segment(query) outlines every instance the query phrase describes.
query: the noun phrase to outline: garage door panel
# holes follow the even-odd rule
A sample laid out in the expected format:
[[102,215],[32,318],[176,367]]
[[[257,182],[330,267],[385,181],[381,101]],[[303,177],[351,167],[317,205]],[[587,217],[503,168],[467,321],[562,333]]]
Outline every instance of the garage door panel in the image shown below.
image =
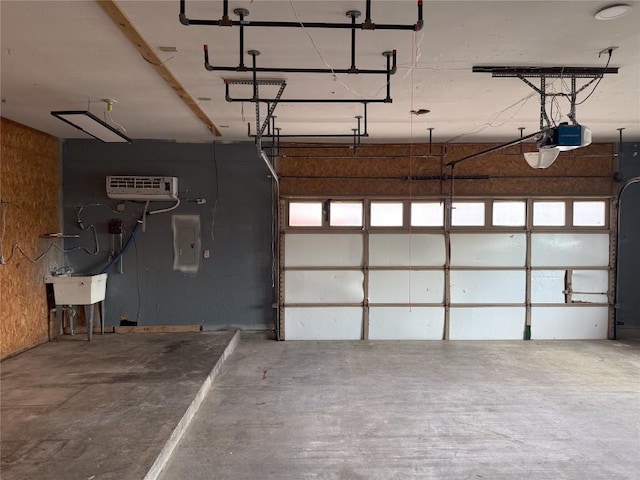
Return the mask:
[[369,303],[442,303],[444,299],[444,271],[379,271],[371,270],[369,274]]
[[363,282],[364,278],[363,272],[359,271],[296,271],[285,271],[285,303],[361,303],[364,298]]
[[411,307],[370,307],[369,312],[369,339],[376,340],[442,340],[444,330],[444,307]]
[[531,273],[531,295],[532,303],[565,303],[565,282],[566,270],[533,270]]
[[363,309],[359,307],[288,307],[284,309],[285,315],[285,340],[358,340],[362,338],[363,328]]
[[608,299],[607,290],[608,292],[609,272],[605,270],[576,270],[572,272],[572,295],[571,297],[573,302],[600,303],[607,303]]
[[451,266],[478,266],[501,267],[511,266],[516,267],[524,267],[526,258],[526,234],[513,233],[495,234],[460,234],[452,233],[450,237],[451,245]]
[[457,308],[451,307],[450,312],[450,320],[449,339],[454,340],[523,340],[524,332],[526,311],[525,307],[485,307]]
[[608,331],[608,306],[596,307],[562,306],[564,307],[532,307],[531,336],[532,340],[574,339],[579,340],[606,339]]
[[369,234],[369,266],[397,267],[410,266],[443,266],[446,260],[444,235],[436,234],[419,234],[404,233],[400,234]]
[[363,262],[363,239],[361,234],[286,234],[285,239],[285,266],[290,267],[318,267],[329,266],[333,267],[350,266],[360,267]]
[[506,271],[494,270],[488,271],[480,270],[455,270],[450,272],[451,286],[451,303],[524,303],[526,296],[526,271]]
[[595,234],[587,234],[574,233],[570,234],[532,234],[531,266],[601,267],[609,265],[609,233]]

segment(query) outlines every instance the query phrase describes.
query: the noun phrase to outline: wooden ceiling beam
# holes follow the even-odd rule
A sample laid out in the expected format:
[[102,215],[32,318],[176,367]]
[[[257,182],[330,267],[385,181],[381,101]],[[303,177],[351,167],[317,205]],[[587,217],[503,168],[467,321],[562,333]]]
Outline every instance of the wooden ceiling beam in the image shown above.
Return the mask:
[[153,49],[120,7],[115,0],[97,0],[98,5],[105,11],[112,20],[137,49],[143,57],[158,74],[176,93],[182,100],[192,111],[207,127],[215,136],[221,136],[221,132],[179,81],[162,62]]

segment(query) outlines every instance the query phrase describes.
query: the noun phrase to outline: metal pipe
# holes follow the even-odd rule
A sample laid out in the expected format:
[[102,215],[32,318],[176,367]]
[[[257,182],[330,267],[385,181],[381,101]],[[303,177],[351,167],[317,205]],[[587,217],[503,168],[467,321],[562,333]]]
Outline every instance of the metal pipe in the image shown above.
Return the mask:
[[[615,243],[615,270],[614,274],[616,285],[619,283],[618,280],[620,261],[619,249],[620,237],[621,209],[621,202],[623,194],[630,185],[640,183],[640,177],[633,177],[627,181],[620,190],[617,196],[616,203],[616,220]],[[614,320],[613,324],[614,328],[613,335],[613,340],[617,339],[618,314],[619,290],[617,287],[614,292]],[[622,145],[619,145],[618,151],[622,154]],[[624,323],[620,323],[621,326]]]
[[[309,175],[281,175],[280,178],[315,179],[348,179],[371,180],[422,180],[426,181],[437,180],[450,180],[454,178],[457,180],[481,180],[502,179],[561,178],[612,178],[612,175],[547,175],[543,176],[539,175],[458,175],[442,174],[444,175],[420,176],[356,176],[334,175],[319,175],[315,176]],[[345,156],[337,157],[326,157],[329,158],[337,158],[352,159],[352,156]],[[385,158],[383,157],[365,157],[359,156],[355,158]],[[425,158],[429,156],[415,156],[412,158]],[[284,155],[283,158],[288,158]]]
[[231,26],[231,22],[229,17],[228,14],[228,0],[223,0],[223,15],[220,21],[220,25]]
[[363,103],[364,111],[364,135],[367,136],[368,136],[368,130],[367,111],[367,103],[369,102],[365,102]]
[[[217,66],[213,66],[205,62],[205,66],[206,70],[211,71],[249,72],[284,73],[315,73],[338,74],[355,74],[349,69],[333,69],[311,68],[276,67],[256,67],[256,69],[242,66],[235,67]],[[391,71],[371,69],[358,69],[355,73],[359,74],[370,75],[384,75],[395,74],[395,68]]]
[[[349,69],[343,68],[330,70],[330,68],[300,68],[260,67],[256,67],[256,69],[241,66],[233,67],[214,67],[205,61],[205,68],[211,72],[248,72],[287,73],[353,73]],[[370,75],[384,75],[396,73],[395,70],[390,72],[386,70],[380,70],[369,69],[365,70],[358,70],[357,74]]]
[[252,57],[252,61],[253,71],[252,69],[253,76],[252,74],[253,80],[253,100],[257,102],[259,98],[258,91],[257,73],[256,68],[256,58],[258,54],[259,56],[259,52],[255,50],[251,50],[248,52]]
[[429,154],[432,154],[432,147],[433,145],[432,140],[432,136],[434,128],[433,127],[429,127],[431,128],[428,128],[429,132]]
[[390,95],[390,87],[391,83],[390,74],[390,57],[392,57],[393,64],[393,68],[394,74],[397,67],[397,60],[396,56],[398,52],[394,49],[395,50],[383,52],[383,56],[385,56],[387,61],[386,66],[387,64],[386,89],[386,99],[390,101],[391,100]]
[[[300,22],[284,22],[278,21],[274,22],[264,21],[247,21],[245,24],[246,27],[265,27],[288,28],[302,28]],[[326,22],[312,22],[308,23],[304,23],[304,28],[348,29],[352,28],[351,24],[334,23]],[[416,24],[410,25],[388,24],[375,24],[375,29],[380,30],[403,30],[418,31],[422,29],[422,25]],[[184,17],[187,23],[181,22],[185,25],[220,26],[220,20],[207,20],[191,19]],[[364,30],[368,29],[365,24],[356,24],[356,28]],[[235,20],[230,22],[234,26],[239,26],[240,22]]]
[[[385,52],[382,54],[387,57],[387,65],[386,69],[353,69],[307,68],[279,67],[256,67],[248,68],[242,63],[236,67],[218,66],[211,65],[209,61],[208,49],[208,45],[204,45],[205,69],[209,71],[225,71],[248,72],[294,73],[319,73],[342,74],[355,74],[386,75],[388,84],[390,83],[390,75],[397,73],[397,59],[396,50]],[[388,58],[391,57],[391,62]]]
[[[278,138],[317,138],[352,138],[354,134],[278,134]],[[262,138],[270,138],[274,135],[263,135]],[[249,138],[256,138],[256,135],[249,134]],[[369,135],[365,135],[364,133],[359,136],[364,137],[368,137]]]
[[[392,101],[387,101],[387,99],[280,99],[278,103],[361,103],[365,105],[368,103],[392,103]],[[226,102],[252,102],[256,101],[252,98],[233,98],[226,94]],[[273,98],[259,98],[257,101],[262,103],[268,103],[277,101]]]
[[[238,68],[245,68],[244,61],[244,25],[241,24],[239,30],[239,64]],[[243,15],[241,13],[240,17],[242,21]]]
[[356,74],[357,70],[355,63],[355,54],[356,31],[355,27],[356,23],[356,17],[359,16],[360,12],[354,11],[350,11],[346,14],[351,17],[352,22],[351,37],[351,65],[350,69]]

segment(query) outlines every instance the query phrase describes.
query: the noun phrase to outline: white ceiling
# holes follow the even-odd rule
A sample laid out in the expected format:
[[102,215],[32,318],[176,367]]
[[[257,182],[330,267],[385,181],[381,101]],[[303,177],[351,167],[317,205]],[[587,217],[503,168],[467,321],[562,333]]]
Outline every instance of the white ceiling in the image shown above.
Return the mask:
[[[591,97],[577,109],[577,120],[592,129],[595,142],[617,140],[619,126],[625,128],[625,140],[640,140],[640,1],[625,1],[634,7],[627,15],[617,20],[597,21],[593,13],[611,2],[601,1],[425,1],[423,31],[357,31],[357,68],[384,69],[383,50],[397,49],[399,67],[391,82],[392,104],[369,105],[369,141],[425,141],[428,127],[434,127],[434,141],[478,142],[507,140],[516,136],[521,125],[530,134],[539,128],[539,103],[534,91],[516,78],[492,78],[490,74],[472,72],[473,65],[579,66],[604,67],[607,58],[597,54],[608,46],[617,46],[609,66],[621,68],[618,75],[606,75]],[[82,138],[87,136],[49,115],[52,110],[90,109],[95,115],[104,116],[103,97],[118,100],[111,114],[131,138],[204,142],[216,139],[157,73],[94,1],[1,1],[1,76],[2,116],[63,138]],[[196,100],[222,132],[221,141],[247,140],[247,122],[255,129],[254,105],[225,102],[223,78],[252,78],[248,73],[205,71],[201,45],[209,44],[212,65],[238,66],[238,27],[184,26],[178,22],[179,1],[148,1],[117,2],[152,47],[175,46],[179,53],[156,52],[193,98],[210,96],[211,100]],[[260,28],[245,28],[245,50],[259,49],[258,66],[326,68],[325,62],[337,69],[350,67],[350,30]],[[262,73],[259,78],[286,79],[288,85],[282,97],[345,98],[384,97],[385,76]],[[230,0],[230,12],[241,6],[251,11],[248,20],[283,20],[304,22],[348,22],[345,11],[366,9],[364,0],[311,1],[307,0]],[[277,122],[283,134],[350,133],[363,109],[359,104],[281,104],[276,108]],[[375,23],[414,24],[417,18],[415,0],[372,0],[372,18]],[[222,1],[187,1],[187,17],[218,20],[222,15]],[[567,121],[569,102],[560,99],[561,121]],[[408,112],[423,107],[431,113],[417,117]],[[274,96],[274,87],[262,87],[261,96]],[[245,90],[233,90],[233,96],[244,96]],[[591,91],[589,87],[577,99],[582,100]],[[562,89],[561,81],[555,81],[554,88]]]

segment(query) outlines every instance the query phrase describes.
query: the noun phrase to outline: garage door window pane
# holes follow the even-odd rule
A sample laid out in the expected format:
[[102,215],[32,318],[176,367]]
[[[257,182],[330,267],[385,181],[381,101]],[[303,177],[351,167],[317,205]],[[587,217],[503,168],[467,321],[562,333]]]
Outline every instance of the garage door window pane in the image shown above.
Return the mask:
[[415,202],[411,204],[411,226],[419,227],[424,226],[441,227],[444,223],[444,210],[442,202]]
[[525,226],[526,216],[525,202],[521,201],[495,201],[493,204],[493,226]]
[[576,201],[573,205],[573,226],[605,226],[605,201],[588,201],[580,202]]
[[299,227],[311,227],[322,226],[322,202],[291,202],[289,205],[289,225]]
[[332,201],[330,205],[330,226],[352,226],[361,227],[363,223],[362,217],[363,211],[362,202],[336,202]]
[[371,202],[371,226],[389,227],[396,226],[403,226],[403,204],[399,202]]
[[453,202],[452,207],[452,226],[483,226],[485,223],[485,206],[484,202]]
[[533,207],[533,226],[565,226],[565,202],[534,202]]

